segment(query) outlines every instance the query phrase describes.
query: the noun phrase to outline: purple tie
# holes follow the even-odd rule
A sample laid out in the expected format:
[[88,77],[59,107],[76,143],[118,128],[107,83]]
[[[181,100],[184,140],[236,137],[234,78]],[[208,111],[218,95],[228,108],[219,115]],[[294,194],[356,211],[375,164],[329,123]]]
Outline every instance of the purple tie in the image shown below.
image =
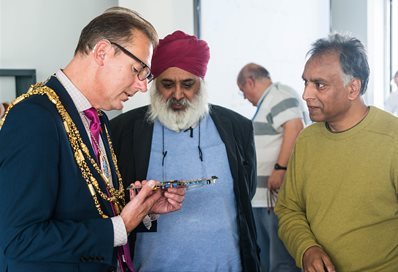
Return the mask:
[[[99,141],[99,137],[101,129],[101,125],[99,117],[96,109],[92,107],[92,108],[85,110],[84,113],[90,122],[89,129],[90,127],[91,137],[93,143],[92,145],[97,159],[98,158],[99,150],[98,151]],[[127,244],[119,248],[118,252],[118,256],[119,262],[122,262],[122,256],[124,256],[125,262],[130,270],[130,271],[134,272],[133,261],[132,263],[128,242]],[[112,208],[113,212],[116,215],[112,204]],[[124,270],[121,264],[122,271],[125,271]],[[123,253],[124,250],[124,255]]]
[[84,111],[84,113],[90,122],[89,126],[91,134],[91,137],[93,149],[96,156],[96,158],[98,158],[99,150],[98,151],[99,141],[99,137],[101,129],[101,125],[99,117],[96,109],[92,107]]

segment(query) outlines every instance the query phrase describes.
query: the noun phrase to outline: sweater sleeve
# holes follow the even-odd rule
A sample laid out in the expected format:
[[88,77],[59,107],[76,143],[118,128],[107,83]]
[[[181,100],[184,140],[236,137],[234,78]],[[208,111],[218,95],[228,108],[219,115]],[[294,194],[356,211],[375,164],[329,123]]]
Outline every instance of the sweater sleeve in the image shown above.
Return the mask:
[[300,170],[295,164],[296,150],[295,148],[290,160],[284,182],[278,195],[275,211],[279,221],[279,229],[278,233],[289,252],[295,259],[297,266],[302,267],[302,259],[305,251],[312,246],[320,246],[317,242],[310,228],[306,215],[305,200],[302,193],[303,189],[303,181],[300,177]]

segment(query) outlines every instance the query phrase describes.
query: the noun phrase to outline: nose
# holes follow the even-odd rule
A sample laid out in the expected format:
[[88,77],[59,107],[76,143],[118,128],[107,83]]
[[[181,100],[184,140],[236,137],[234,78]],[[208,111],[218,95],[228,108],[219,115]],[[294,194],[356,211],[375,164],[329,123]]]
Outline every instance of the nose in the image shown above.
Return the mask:
[[137,78],[133,84],[133,88],[136,90],[140,91],[141,92],[146,92],[148,87],[148,82],[149,81],[145,80],[142,81]]
[[314,97],[314,91],[313,93],[314,88],[310,86],[312,85],[311,84],[307,84],[304,86],[304,90],[302,96],[303,100],[308,101],[306,100],[310,99]]
[[180,88],[181,87],[177,85],[176,87],[173,95],[176,100],[180,100],[180,99],[184,98],[184,94],[183,90]]

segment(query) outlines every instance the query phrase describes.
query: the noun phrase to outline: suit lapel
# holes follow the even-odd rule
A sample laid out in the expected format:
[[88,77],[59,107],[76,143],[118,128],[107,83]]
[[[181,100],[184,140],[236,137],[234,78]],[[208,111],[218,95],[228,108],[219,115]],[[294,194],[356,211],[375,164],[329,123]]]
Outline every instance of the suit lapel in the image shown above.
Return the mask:
[[54,75],[46,84],[46,85],[54,90],[58,95],[63,105],[68,113],[75,124],[80,133],[80,135],[83,141],[89,149],[91,156],[95,159],[95,155],[93,149],[91,146],[91,142],[87,134],[79,113],[72,99],[62,84],[58,80]]
[[[46,84],[49,87],[55,91],[59,97],[61,102],[75,124],[80,133],[81,138],[84,143],[88,148],[92,157],[92,158],[96,158],[94,152],[87,134],[83,123],[79,113],[72,99],[64,87],[59,81],[56,77],[52,76]],[[97,180],[100,187],[103,192],[106,192],[106,187],[103,180],[98,173],[93,167],[89,161],[88,165],[92,174]],[[97,199],[102,203],[101,207],[105,207],[103,212],[108,215],[113,215],[112,209],[109,202],[105,201],[100,197]],[[112,168],[112,175],[114,175],[114,168]],[[109,154],[108,151],[107,149],[107,154]]]

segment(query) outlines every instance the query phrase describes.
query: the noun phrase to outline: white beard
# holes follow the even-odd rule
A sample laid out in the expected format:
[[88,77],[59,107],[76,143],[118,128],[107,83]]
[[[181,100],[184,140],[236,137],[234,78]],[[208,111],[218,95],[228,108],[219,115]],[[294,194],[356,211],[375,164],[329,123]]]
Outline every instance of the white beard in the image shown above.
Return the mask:
[[186,106],[185,110],[178,111],[174,111],[170,106],[172,99],[165,100],[159,93],[156,88],[156,82],[154,81],[151,86],[150,90],[151,106],[150,104],[148,119],[153,122],[157,119],[161,122],[160,123],[169,129],[178,132],[193,127],[209,112],[209,108],[207,98],[207,92],[203,80],[201,80],[200,90],[190,103],[185,97],[178,102]]

